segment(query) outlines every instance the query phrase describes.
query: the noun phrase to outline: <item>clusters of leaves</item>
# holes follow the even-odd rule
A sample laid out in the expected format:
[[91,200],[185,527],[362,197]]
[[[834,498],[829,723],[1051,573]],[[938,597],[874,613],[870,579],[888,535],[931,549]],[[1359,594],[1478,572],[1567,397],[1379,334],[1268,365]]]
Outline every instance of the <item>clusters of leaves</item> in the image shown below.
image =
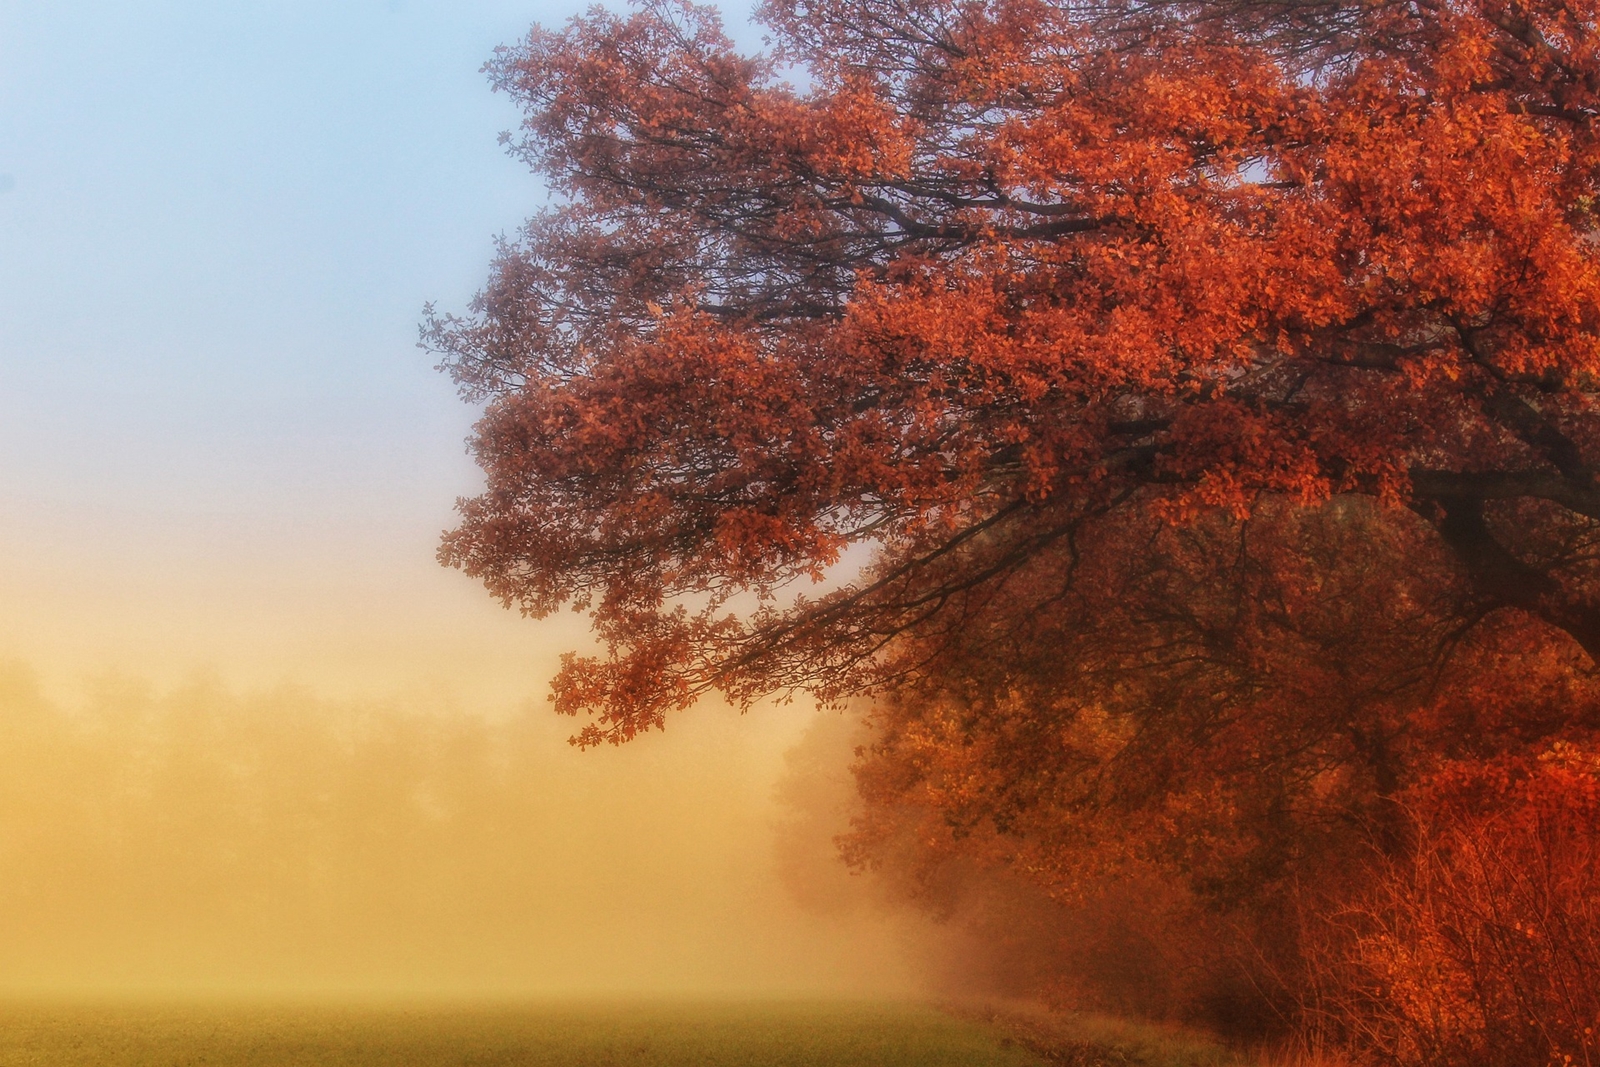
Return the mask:
[[[983,924],[993,891],[973,870],[1019,876],[1061,904],[1053,923],[1087,927],[1121,947],[1115,967],[1068,944],[1031,992],[1117,1007],[1128,969],[1167,973],[1152,1008],[1247,1033],[1290,1025],[1378,1054],[1377,1063],[1478,1065],[1549,1062],[1550,1055],[1600,1055],[1592,987],[1600,893],[1600,827],[1591,816],[1600,781],[1600,681],[1582,650],[1540,621],[1507,608],[1485,612],[1460,568],[1418,515],[1343,498],[1317,508],[1262,501],[1247,520],[1216,513],[1185,524],[1127,511],[1087,524],[1068,550],[1038,555],[999,591],[1004,599],[956,634],[940,634],[938,660],[869,710],[873,741],[856,764],[864,807],[844,845],[853,862],[884,867],[925,903]],[[1231,982],[1245,1002],[1219,1002],[1212,994]],[[1107,898],[1133,905],[1106,913]]]
[[1595,748],[1558,740],[1541,753],[1450,765],[1416,797],[1416,840],[1406,854],[1391,858],[1366,892],[1333,913],[1333,923],[1310,953],[1319,980],[1310,1023],[1328,1027],[1343,1041],[1373,1050],[1383,1061],[1401,1064],[1592,1064],[1600,1059],[1600,987],[1593,977],[1600,972],[1600,756]]
[[[1180,518],[1214,507],[1245,515],[1264,492],[1308,504],[1349,493],[1416,507],[1460,560],[1480,596],[1535,613],[1600,650],[1600,612],[1592,602],[1600,268],[1591,236],[1598,154],[1593,13],[1584,3],[1138,4],[1081,5],[1037,0],[771,0],[763,14],[776,42],[769,56],[739,54],[707,9],[662,5],[625,17],[597,11],[500,53],[489,70],[528,114],[510,148],[548,178],[562,198],[505,246],[469,316],[431,318],[425,336],[485,414],[474,444],[488,478],[442,555],[535,616],[570,603],[592,611],[609,656],[572,660],[556,685],[561,710],[597,712],[584,740],[623,740],[713,688],[737,700],[796,685],[832,696],[882,683],[882,649],[1070,534],[1082,520],[1140,499]],[[877,547],[878,566],[828,595],[798,595],[856,544]],[[942,565],[954,549],[983,541],[961,572]]]
[[[859,768],[868,810],[850,843],[859,858],[906,855],[930,870],[951,859],[1015,871],[1064,900],[1117,876],[1174,880],[1203,906],[1266,929],[1308,909],[1327,918],[1397,881],[1355,858],[1421,856],[1416,807],[1457,768],[1526,765],[1559,742],[1590,752],[1600,719],[1600,227],[1600,3],[1589,0],[766,0],[769,54],[739,53],[707,9],[662,0],[625,16],[598,10],[499,53],[488,70],[527,114],[509,147],[550,181],[559,199],[504,247],[468,315],[430,317],[424,336],[484,414],[473,443],[488,482],[440,553],[532,616],[571,605],[591,613],[605,654],[568,658],[554,686],[558,711],[590,714],[579,743],[623,742],[710,691],[742,704],[771,691],[875,695],[876,742]],[[1292,995],[1313,987],[1309,955],[1292,946],[1268,968]],[[1496,800],[1441,815],[1465,835]]]

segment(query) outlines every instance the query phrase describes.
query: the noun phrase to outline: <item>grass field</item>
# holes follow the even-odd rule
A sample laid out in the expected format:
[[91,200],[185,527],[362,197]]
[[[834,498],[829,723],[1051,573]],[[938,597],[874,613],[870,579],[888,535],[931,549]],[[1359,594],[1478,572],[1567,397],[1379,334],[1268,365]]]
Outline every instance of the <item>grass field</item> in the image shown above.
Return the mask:
[[914,1005],[812,1004],[652,1004],[421,1007],[65,1005],[19,1004],[0,1006],[0,1067],[77,1067],[521,1067],[982,1067],[1035,1067],[1046,1062],[1005,1039],[995,1028]]

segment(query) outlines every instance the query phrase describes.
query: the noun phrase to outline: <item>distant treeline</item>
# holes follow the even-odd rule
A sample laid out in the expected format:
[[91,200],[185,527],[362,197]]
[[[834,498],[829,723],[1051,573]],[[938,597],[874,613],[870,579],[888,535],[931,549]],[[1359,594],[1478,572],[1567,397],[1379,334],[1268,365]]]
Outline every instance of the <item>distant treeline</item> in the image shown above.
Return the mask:
[[208,682],[161,694],[134,683],[103,682],[81,705],[66,708],[44,698],[25,669],[0,672],[0,987],[14,990],[299,989],[495,992],[737,983],[763,962],[759,953],[734,951],[757,928],[779,942],[781,922],[760,910],[784,903],[781,890],[760,879],[770,863],[764,789],[713,741],[704,767],[681,751],[581,754],[565,745],[563,726],[541,713],[500,718],[332,703],[292,689],[245,697]]

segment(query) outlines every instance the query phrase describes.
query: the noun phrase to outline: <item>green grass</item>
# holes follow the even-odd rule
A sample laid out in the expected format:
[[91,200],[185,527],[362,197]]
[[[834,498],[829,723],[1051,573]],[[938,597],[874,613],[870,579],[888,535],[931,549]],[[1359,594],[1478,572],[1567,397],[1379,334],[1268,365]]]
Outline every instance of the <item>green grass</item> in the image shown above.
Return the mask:
[[1261,1062],[1257,1057],[1229,1050],[1207,1035],[1178,1027],[1080,1012],[1049,1012],[1025,1005],[977,1005],[954,1008],[954,1013],[1007,1034],[1024,1047],[1047,1051],[1047,1062],[1083,1067],[1254,1067]]
[[379,1007],[201,1005],[197,1006],[73,1006],[37,1004],[0,1006],[0,1067],[91,1065],[95,1067],[471,1067],[932,1067],[1036,1067],[1045,1062],[1004,1037],[992,1026],[913,1005],[819,1004],[653,1004]]

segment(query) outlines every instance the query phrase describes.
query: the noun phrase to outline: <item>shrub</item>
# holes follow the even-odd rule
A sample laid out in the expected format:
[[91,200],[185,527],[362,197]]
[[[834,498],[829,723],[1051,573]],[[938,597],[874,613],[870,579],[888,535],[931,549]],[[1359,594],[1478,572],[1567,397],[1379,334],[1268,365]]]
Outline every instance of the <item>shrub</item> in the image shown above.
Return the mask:
[[1382,863],[1363,898],[1339,912],[1312,954],[1314,1020],[1379,1062],[1425,1067],[1506,1067],[1600,1063],[1600,751],[1560,741],[1536,759],[1448,767],[1409,801],[1416,842],[1405,859]]

